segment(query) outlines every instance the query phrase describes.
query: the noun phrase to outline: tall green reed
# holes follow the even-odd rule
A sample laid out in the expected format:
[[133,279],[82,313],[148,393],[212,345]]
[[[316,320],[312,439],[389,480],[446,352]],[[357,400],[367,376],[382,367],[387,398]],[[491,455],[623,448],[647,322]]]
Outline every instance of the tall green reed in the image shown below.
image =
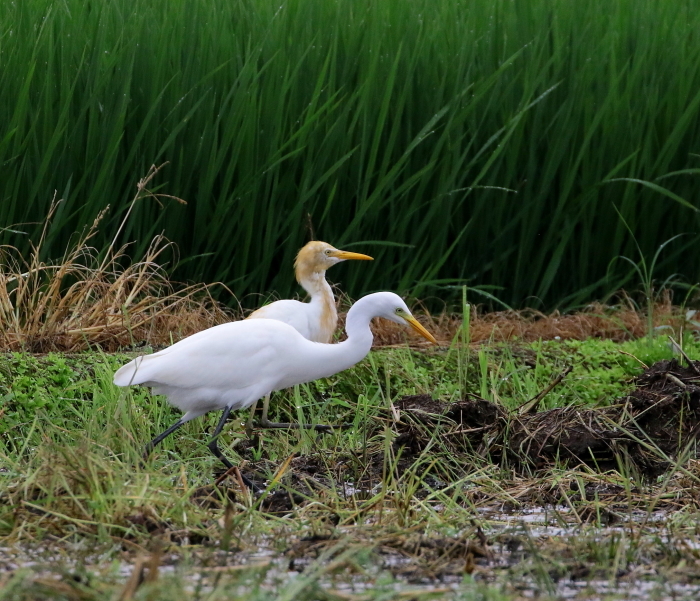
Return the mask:
[[[181,249],[172,260],[175,278],[225,282],[238,296],[272,290],[286,296],[296,291],[290,267],[296,250],[306,241],[309,221],[317,237],[341,246],[354,244],[378,258],[372,265],[338,267],[333,275],[353,298],[371,290],[388,289],[458,301],[457,285],[500,287],[499,298],[510,305],[572,306],[615,290],[628,274],[607,272],[611,258],[637,250],[614,210],[616,204],[645,253],[674,235],[697,228],[696,178],[700,168],[700,49],[694,37],[700,23],[700,2],[662,3],[654,0],[575,3],[558,0],[500,0],[479,3],[456,0],[336,0],[205,0],[196,3],[167,0],[24,0],[0,5],[0,226],[31,234],[47,211],[55,190],[64,199],[45,244],[45,253],[60,256],[68,238],[110,203],[115,231],[135,185],[151,164],[170,162],[161,179],[162,190],[189,201],[187,205],[140,203],[122,236],[135,242],[135,257],[156,233],[164,231]],[[698,278],[694,243],[686,254],[659,263],[659,271]],[[29,236],[3,229],[0,240],[27,249]]]

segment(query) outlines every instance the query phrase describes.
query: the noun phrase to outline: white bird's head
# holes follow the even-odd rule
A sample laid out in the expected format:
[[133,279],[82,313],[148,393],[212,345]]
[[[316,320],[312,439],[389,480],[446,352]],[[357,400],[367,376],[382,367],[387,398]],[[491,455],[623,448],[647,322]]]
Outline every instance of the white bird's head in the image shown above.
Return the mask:
[[339,262],[347,260],[374,260],[368,255],[340,250],[325,242],[319,241],[311,241],[302,248],[297,255],[295,262],[295,268],[298,281],[302,276],[314,273],[323,273],[332,266]]
[[404,301],[397,294],[390,292],[377,292],[364,297],[355,305],[361,304],[365,306],[367,311],[376,317],[382,317],[403,325],[407,325],[422,336],[431,342],[437,344],[436,340],[418,321],[411,313]]

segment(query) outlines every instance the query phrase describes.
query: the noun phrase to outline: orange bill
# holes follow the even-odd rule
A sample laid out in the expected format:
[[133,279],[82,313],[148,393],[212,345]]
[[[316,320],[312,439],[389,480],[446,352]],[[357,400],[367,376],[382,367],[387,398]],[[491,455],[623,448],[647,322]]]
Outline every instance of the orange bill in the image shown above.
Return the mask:
[[374,260],[373,257],[366,255],[358,253],[351,252],[339,250],[336,250],[330,254],[332,256],[342,260]]
[[437,344],[437,340],[412,316],[405,316],[406,320],[412,329],[434,344]]

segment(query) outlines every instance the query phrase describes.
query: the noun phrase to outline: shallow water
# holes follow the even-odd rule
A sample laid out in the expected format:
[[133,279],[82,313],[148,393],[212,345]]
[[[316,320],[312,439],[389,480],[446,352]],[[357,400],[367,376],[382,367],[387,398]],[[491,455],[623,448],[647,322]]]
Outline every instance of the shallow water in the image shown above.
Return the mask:
[[[663,573],[653,564],[627,566],[612,578],[602,577],[594,569],[581,577],[563,568],[559,574],[551,572],[557,553],[570,553],[584,537],[592,544],[635,535],[637,545],[657,545],[668,536],[665,526],[670,514],[661,510],[653,513],[631,512],[623,521],[607,527],[580,524],[569,507],[558,506],[504,512],[495,507],[479,511],[484,533],[490,541],[490,557],[474,559],[473,580],[464,573],[464,558],[448,559],[433,578],[413,556],[381,547],[361,574],[322,576],[319,583],[341,593],[356,594],[373,592],[380,574],[393,574],[393,582],[385,582],[383,590],[386,594],[407,595],[411,592],[451,596],[475,587],[474,581],[489,584],[516,598],[606,601],[614,599],[669,601],[700,599],[700,582],[687,581],[682,567]],[[158,572],[161,579],[177,575],[188,583],[187,588],[205,593],[215,586],[215,575],[223,573],[264,572],[261,585],[272,592],[306,575],[317,566],[318,552],[282,553],[276,547],[277,541],[262,539],[259,548],[226,552],[213,548],[194,546],[183,548],[173,547],[159,558]],[[74,578],[87,573],[92,578],[118,585],[130,580],[138,554],[126,554],[121,545],[94,550],[84,541],[74,542],[48,541],[38,545],[0,546],[0,583],[7,581],[11,572],[18,570],[30,571],[34,579],[62,579],[69,573]],[[352,527],[338,530],[341,540],[328,541],[327,550],[337,543],[342,553],[342,540],[354,545]],[[694,535],[674,541],[689,550],[700,549],[700,542]],[[545,563],[536,557],[538,553],[549,557]],[[538,573],[538,561],[546,566]],[[599,566],[605,570],[612,564]]]

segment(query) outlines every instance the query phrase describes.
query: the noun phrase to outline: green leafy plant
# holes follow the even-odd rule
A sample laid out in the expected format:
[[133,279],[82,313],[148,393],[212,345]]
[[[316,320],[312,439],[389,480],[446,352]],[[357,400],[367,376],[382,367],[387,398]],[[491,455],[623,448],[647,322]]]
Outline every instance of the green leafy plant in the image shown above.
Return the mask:
[[[353,299],[371,290],[389,289],[421,296],[434,292],[459,307],[460,288],[439,289],[465,283],[496,295],[507,306],[571,307],[618,289],[621,280],[605,278],[612,257],[634,255],[635,245],[615,216],[614,203],[645,250],[697,225],[696,200],[700,105],[700,50],[693,34],[700,25],[700,10],[652,1],[533,2],[517,4],[504,0],[477,5],[449,0],[368,2],[359,9],[355,0],[310,3],[306,0],[190,3],[167,0],[117,0],[106,2],[28,0],[0,3],[0,243],[12,245],[27,257],[37,217],[46,215],[55,192],[63,199],[42,248],[42,260],[61,256],[72,233],[90,223],[108,204],[114,209],[94,246],[103,249],[128,209],[132,182],[154,164],[170,163],[158,184],[186,202],[139,203],[123,233],[134,257],[142,257],[154,235],[164,231],[180,250],[174,277],[183,281],[223,282],[250,307],[271,290],[286,298],[297,292],[291,263],[310,232],[343,248],[353,243],[378,259],[371,265],[338,267],[334,276]],[[692,282],[698,276],[692,265],[678,257],[658,265],[659,279],[680,271]],[[697,255],[700,242],[694,237],[686,252]],[[218,293],[228,304],[236,303],[223,287]]]

